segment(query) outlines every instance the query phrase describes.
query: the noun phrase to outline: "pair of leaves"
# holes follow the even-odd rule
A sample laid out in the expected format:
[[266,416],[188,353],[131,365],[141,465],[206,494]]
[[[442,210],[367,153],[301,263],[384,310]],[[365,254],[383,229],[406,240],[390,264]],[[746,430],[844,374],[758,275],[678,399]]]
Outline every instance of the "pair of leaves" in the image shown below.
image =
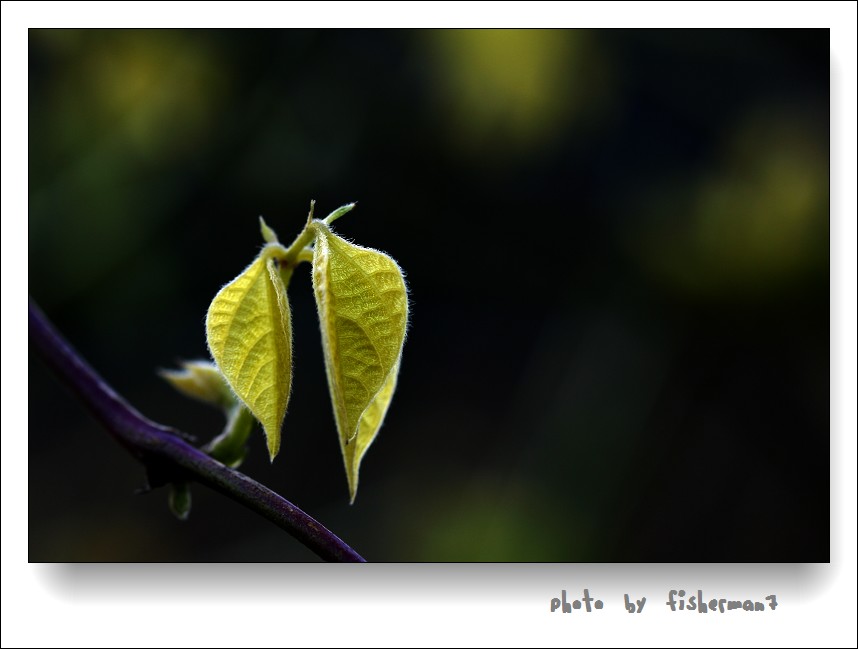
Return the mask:
[[[308,226],[316,241],[313,253],[313,284],[319,315],[328,381],[349,485],[350,501],[355,501],[361,459],[378,433],[394,393],[407,322],[407,295],[403,276],[397,264],[386,254],[349,243],[332,232],[326,223],[313,220]],[[291,277],[293,261],[268,227],[263,224],[263,234],[268,242],[254,262],[216,295],[209,309],[206,322],[208,344],[214,360],[233,391],[260,422],[265,430],[271,460],[277,455],[292,383],[291,316],[284,279]]]

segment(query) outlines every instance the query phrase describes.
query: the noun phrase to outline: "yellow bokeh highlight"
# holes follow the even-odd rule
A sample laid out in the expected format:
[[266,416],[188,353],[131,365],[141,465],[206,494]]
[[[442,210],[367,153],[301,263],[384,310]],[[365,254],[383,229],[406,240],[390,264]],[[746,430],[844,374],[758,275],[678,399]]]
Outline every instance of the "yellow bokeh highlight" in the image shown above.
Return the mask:
[[656,199],[646,208],[651,215],[649,225],[631,245],[639,248],[646,267],[660,280],[691,294],[755,294],[790,282],[825,263],[828,217],[828,153],[823,151],[801,117],[767,110],[749,113],[728,133],[720,153],[707,171],[684,186],[682,179],[674,179],[673,186],[667,188],[667,196],[687,196],[683,199]]
[[605,88],[598,74],[604,62],[598,54],[590,32],[574,30],[493,30],[464,30],[429,30],[425,35],[427,51],[434,61],[434,86],[438,105],[449,125],[451,137],[459,148],[479,153],[488,149],[508,153],[528,153],[548,144],[559,128],[598,107]]

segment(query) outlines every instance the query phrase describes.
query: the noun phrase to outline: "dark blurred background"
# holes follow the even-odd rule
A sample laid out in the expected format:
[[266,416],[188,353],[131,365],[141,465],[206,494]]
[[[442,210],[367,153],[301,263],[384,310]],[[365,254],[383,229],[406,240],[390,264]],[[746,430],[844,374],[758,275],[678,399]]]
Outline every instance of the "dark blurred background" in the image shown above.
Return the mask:
[[[413,310],[398,389],[380,436],[364,460],[357,502],[351,507],[327,387],[308,266],[300,268],[290,286],[294,333],[294,382],[281,455],[269,465],[261,429],[254,433],[244,471],[316,516],[371,561],[829,561],[829,36],[827,30],[567,31],[322,30],[194,31],[30,30],[29,44],[29,292],[70,341],[114,387],[147,416],[207,440],[222,429],[222,415],[174,392],[155,371],[206,354],[203,319],[212,296],[250,262],[261,244],[259,214],[288,241],[302,228],[312,198],[320,216],[353,199],[359,207],[335,225],[340,235],[393,255],[407,274]],[[167,510],[165,489],[133,495],[144,483],[144,470],[103,431],[31,350],[29,368],[29,560],[36,561],[302,561],[316,558],[291,537],[236,503],[196,485],[191,519],[181,524]]]

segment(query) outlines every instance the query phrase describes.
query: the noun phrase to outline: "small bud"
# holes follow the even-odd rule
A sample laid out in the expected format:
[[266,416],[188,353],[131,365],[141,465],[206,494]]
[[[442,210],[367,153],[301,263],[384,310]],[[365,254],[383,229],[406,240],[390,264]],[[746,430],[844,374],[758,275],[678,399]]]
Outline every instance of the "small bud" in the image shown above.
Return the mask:
[[183,481],[181,482],[175,482],[171,484],[170,491],[168,498],[168,504],[171,511],[179,520],[184,521],[188,518],[192,502],[189,482]]
[[235,397],[219,370],[213,363],[206,361],[191,361],[181,363],[183,370],[160,370],[159,375],[171,384],[175,389],[189,397],[227,409],[231,408],[235,403]]

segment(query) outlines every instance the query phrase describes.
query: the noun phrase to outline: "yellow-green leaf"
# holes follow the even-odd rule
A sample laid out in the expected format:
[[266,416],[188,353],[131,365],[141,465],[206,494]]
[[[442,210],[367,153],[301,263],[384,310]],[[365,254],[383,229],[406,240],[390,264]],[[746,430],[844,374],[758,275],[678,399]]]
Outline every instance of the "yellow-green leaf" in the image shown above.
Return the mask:
[[328,381],[348,480],[351,502],[355,499],[360,464],[366,451],[375,438],[386,414],[395,388],[407,323],[408,305],[405,282],[397,264],[386,254],[351,244],[335,234],[324,223],[316,222],[317,234],[313,262],[313,282],[319,313]]
[[280,444],[280,432],[291,389],[291,317],[285,289],[276,261],[268,255],[266,247],[253,263],[216,295],[209,309],[206,320],[207,340],[212,356],[232,389],[264,427],[271,460],[278,454]]
[[208,361],[186,361],[181,363],[182,370],[160,370],[159,374],[177,390],[189,397],[224,408],[230,408],[235,402],[235,397],[225,380],[223,376],[214,364]]

